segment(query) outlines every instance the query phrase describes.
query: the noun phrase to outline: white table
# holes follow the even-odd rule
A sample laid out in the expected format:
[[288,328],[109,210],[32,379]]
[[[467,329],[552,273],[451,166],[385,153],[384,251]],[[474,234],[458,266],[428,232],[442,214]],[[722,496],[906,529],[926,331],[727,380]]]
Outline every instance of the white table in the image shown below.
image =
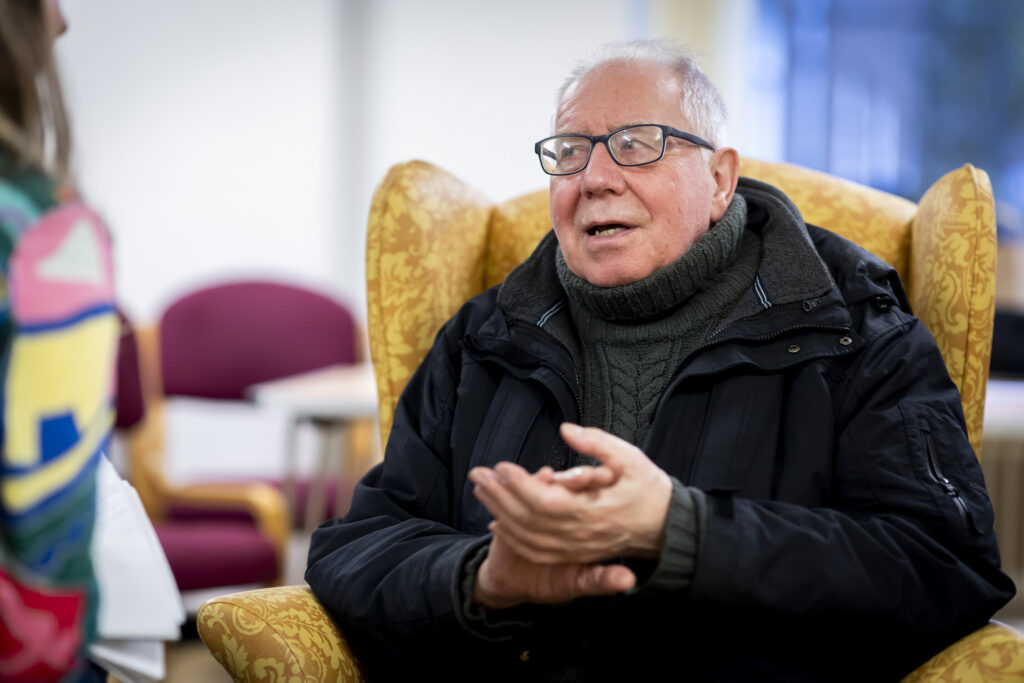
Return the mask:
[[333,453],[331,437],[351,426],[352,420],[376,418],[378,413],[377,394],[372,365],[368,363],[351,365],[337,365],[249,386],[247,391],[249,398],[259,405],[278,409],[290,416],[287,450],[287,474],[285,482],[285,494],[293,508],[296,499],[297,439],[299,426],[303,422],[311,422],[320,433],[320,450],[318,463],[311,483],[305,511],[304,528],[309,534],[324,516],[327,502],[326,485],[333,465],[337,470],[338,486],[342,485],[343,464]]
[[1013,439],[1024,441],[1024,381],[991,379],[987,385],[983,432],[983,438]]

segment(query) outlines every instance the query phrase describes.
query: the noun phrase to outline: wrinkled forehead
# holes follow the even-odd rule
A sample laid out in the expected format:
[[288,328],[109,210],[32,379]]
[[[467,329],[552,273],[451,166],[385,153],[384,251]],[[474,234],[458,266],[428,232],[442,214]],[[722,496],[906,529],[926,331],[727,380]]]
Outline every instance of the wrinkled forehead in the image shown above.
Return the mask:
[[638,123],[657,123],[683,127],[687,125],[681,106],[681,78],[670,66],[649,62],[613,61],[603,63],[586,72],[570,84],[556,110],[554,128],[556,132],[576,132],[598,134],[623,126]]

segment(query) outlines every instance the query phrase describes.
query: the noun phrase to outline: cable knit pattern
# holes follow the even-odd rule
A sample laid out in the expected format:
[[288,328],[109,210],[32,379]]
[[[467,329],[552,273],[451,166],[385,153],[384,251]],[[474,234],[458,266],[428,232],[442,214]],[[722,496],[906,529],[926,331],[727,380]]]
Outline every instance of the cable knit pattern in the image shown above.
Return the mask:
[[[603,414],[595,417],[613,433],[635,444],[641,443],[646,433],[645,427],[677,362],[686,355],[685,346],[681,340],[665,339],[640,344],[608,342],[595,347],[596,363],[588,357],[587,367],[589,380],[594,369],[598,369],[602,382],[607,381],[608,395],[606,401],[585,401],[585,405],[599,405]],[[606,398],[600,390],[589,392],[595,399]]]

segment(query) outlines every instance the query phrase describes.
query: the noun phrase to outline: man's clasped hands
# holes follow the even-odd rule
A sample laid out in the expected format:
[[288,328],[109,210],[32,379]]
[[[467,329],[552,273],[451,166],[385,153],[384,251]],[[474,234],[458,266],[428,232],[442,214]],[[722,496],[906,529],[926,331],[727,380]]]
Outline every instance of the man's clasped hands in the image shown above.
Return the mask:
[[474,589],[474,601],[489,608],[502,609],[525,603],[561,603],[585,596],[609,595],[629,590],[636,584],[636,576],[628,567],[618,564],[599,564],[611,558],[630,557],[657,558],[664,541],[665,520],[672,493],[672,480],[637,447],[601,429],[564,423],[559,434],[572,449],[601,463],[596,466],[577,466],[560,472],[546,466],[532,475],[515,463],[501,462],[492,467],[475,467],[468,476],[475,485],[474,493],[494,518],[489,527],[493,535],[488,554],[478,571]]

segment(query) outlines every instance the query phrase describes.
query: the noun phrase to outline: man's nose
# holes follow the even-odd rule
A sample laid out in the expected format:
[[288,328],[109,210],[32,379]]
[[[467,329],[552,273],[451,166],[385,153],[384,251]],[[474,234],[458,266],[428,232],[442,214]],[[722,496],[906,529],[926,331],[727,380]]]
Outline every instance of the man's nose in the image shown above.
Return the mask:
[[581,172],[581,192],[591,194],[607,191],[614,191],[622,186],[622,167],[615,162],[605,144],[599,143],[593,147],[587,166]]

